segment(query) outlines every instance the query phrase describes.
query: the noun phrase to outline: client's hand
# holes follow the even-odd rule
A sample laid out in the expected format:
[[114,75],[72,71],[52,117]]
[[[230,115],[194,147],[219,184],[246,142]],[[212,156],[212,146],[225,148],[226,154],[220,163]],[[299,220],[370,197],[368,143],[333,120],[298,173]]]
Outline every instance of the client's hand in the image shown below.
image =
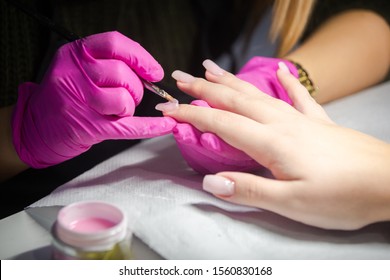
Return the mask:
[[[231,146],[214,134],[209,132],[202,133],[190,124],[186,123],[178,123],[173,132],[174,137],[183,157],[191,168],[202,174],[214,173],[224,171],[250,171],[263,168],[258,163],[242,151]],[[286,92],[277,79],[276,74],[278,67],[278,62],[283,60],[278,59],[255,57],[246,64],[237,76],[251,83],[271,96],[285,101],[291,105],[291,101]],[[224,72],[220,67],[210,60],[205,60],[203,65],[217,76]],[[204,100],[196,100],[190,104],[206,107],[210,107]],[[297,71],[291,63],[291,69]]]
[[260,92],[257,88],[227,72],[216,75],[209,71],[205,72],[207,80],[196,78],[182,72],[177,72],[175,76],[181,90],[200,100],[205,100],[212,108],[180,104],[179,109],[164,112],[166,116],[171,116],[179,122],[192,124],[200,131],[216,134],[233,147],[243,151],[272,172],[274,179],[266,178],[252,174],[236,172],[224,172],[204,177],[203,188],[224,200],[266,209],[307,224],[330,229],[356,229],[371,223],[390,219],[390,145],[365,134],[335,125],[294,76],[290,74],[286,65],[281,64],[277,75],[292,100],[294,107]]
[[135,139],[152,137],[170,133],[175,124],[173,119],[162,117],[158,118],[138,117],[133,116],[135,108],[141,101],[143,94],[143,85],[139,77],[149,81],[157,81],[163,78],[163,70],[154,58],[143,48],[137,43],[117,32],[108,32],[90,36],[65,45],[57,51],[43,79],[40,84],[26,83],[20,85],[18,101],[15,107],[12,123],[13,142],[20,159],[31,167],[42,168],[59,163],[74,157],[89,149],[92,145],[107,139]]

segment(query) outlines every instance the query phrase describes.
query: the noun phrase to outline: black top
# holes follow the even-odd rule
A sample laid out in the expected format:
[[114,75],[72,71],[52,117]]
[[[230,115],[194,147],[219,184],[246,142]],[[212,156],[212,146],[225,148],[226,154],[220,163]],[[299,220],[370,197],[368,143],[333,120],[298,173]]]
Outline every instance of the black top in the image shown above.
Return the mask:
[[[251,0],[244,1],[234,0],[109,0],[18,0],[29,7],[46,16],[82,37],[92,34],[115,30],[124,34],[143,45],[162,65],[166,73],[170,73],[177,68],[195,75],[204,75],[200,62],[206,58],[215,58],[222,53],[228,51],[237,36],[251,19],[251,15],[257,17],[261,16],[261,12],[253,10],[264,10],[271,5],[272,1],[265,0],[261,1]],[[0,0],[0,17],[1,24],[0,31],[0,59],[1,63],[0,74],[0,107],[16,103],[18,84],[27,81],[34,81],[38,82],[54,51],[63,43],[59,38],[27,15],[11,6],[4,0]],[[331,16],[343,11],[355,8],[370,9],[383,16],[390,23],[390,8],[389,1],[380,0],[360,1],[343,1],[327,0],[317,2],[303,39],[308,36],[323,22]],[[163,81],[169,87],[174,87],[174,81],[167,76]],[[229,69],[234,72],[238,69]]]

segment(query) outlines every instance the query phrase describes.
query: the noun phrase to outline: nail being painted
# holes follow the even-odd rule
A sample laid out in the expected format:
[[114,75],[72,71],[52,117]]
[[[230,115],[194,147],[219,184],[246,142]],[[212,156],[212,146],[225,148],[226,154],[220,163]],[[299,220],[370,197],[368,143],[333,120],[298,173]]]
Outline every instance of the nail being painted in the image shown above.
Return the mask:
[[172,101],[169,101],[164,103],[160,103],[155,106],[155,109],[164,112],[169,112],[174,111],[178,108],[179,104],[178,100],[176,99],[172,99]]

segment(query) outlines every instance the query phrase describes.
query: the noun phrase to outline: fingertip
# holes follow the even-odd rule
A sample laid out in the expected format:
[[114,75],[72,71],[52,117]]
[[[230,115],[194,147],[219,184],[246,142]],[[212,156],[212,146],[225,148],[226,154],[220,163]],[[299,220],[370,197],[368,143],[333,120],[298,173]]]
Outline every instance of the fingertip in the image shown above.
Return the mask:
[[87,37],[82,41],[88,48],[89,51],[94,58],[109,59],[118,59],[123,61],[142,78],[149,81],[156,82],[162,80],[164,76],[164,72],[162,67],[152,55],[142,46],[137,42],[131,39],[119,32],[115,31],[96,34]]
[[[293,79],[298,81],[295,76],[293,76],[287,67],[287,70],[282,66],[277,69],[276,73],[279,80],[282,84],[284,86],[286,82],[291,81],[292,81],[292,77]],[[283,65],[287,66],[283,63]]]
[[291,99],[294,99],[297,92],[306,91],[306,89],[294,75],[288,69],[286,70],[283,66],[277,70],[277,76],[284,89],[286,90],[288,94]]
[[165,114],[168,114],[173,112],[177,110],[179,106],[179,104],[177,100],[175,98],[176,102],[173,102],[169,101],[164,103],[160,103],[155,106],[155,109],[159,111],[161,111]]
[[151,57],[151,60],[150,60],[148,65],[139,65],[133,69],[136,71],[139,76],[148,81],[153,82],[158,82],[162,80],[165,74],[163,69],[160,64]]
[[133,99],[136,106],[137,106],[141,103],[144,93],[144,86],[142,82],[137,75],[133,72],[133,75],[129,75],[128,78],[129,81],[131,81],[131,85],[130,85],[126,87],[128,96],[132,98]]
[[290,74],[290,71],[286,64],[282,61],[280,61],[278,62],[279,70],[280,70],[284,73],[286,73]]
[[187,73],[180,70],[174,70],[176,71],[172,72],[171,77],[177,81],[177,82],[186,83],[191,83],[195,81],[196,79],[195,77]]
[[213,194],[214,195],[219,196],[228,197],[233,195],[235,191],[235,182],[222,176],[218,175],[206,175],[203,180],[202,186],[203,190]]
[[202,64],[207,71],[212,74],[216,76],[222,76],[224,75],[226,71],[224,70],[218,65],[213,61],[209,59],[205,59]]

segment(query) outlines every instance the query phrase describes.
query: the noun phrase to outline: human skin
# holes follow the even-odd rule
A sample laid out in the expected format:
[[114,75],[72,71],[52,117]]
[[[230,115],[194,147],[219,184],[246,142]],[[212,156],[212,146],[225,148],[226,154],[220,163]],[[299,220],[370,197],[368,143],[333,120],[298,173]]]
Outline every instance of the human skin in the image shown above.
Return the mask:
[[357,9],[341,13],[332,17],[318,28],[314,33],[297,48],[284,57],[285,58],[299,63],[306,69],[315,85],[318,89],[318,93],[315,97],[317,102],[322,104],[354,93],[362,90],[379,82],[385,78],[388,73],[390,65],[390,28],[387,22],[379,15],[371,11]]
[[[382,80],[389,71],[390,59],[390,30],[386,21],[376,13],[365,10],[352,10],[334,16],[327,21],[296,49],[284,57],[300,63],[308,72],[315,85],[319,88],[316,101],[320,103],[325,103],[353,93],[373,85]],[[1,119],[0,128],[0,149],[1,153],[0,160],[0,182],[15,175],[29,167],[20,160],[12,144],[12,136],[10,127],[12,110],[15,107],[11,106],[6,108],[0,108]]]
[[250,173],[230,172],[221,172],[214,175],[206,175],[203,182],[203,188],[221,199],[235,203],[266,209],[300,222],[327,229],[353,230],[375,222],[390,220],[390,145],[363,133],[336,125],[327,115],[321,106],[313,99],[302,85],[281,65],[277,73],[279,79],[293,101],[294,107],[266,95],[250,84],[240,80],[229,72],[206,71],[206,79],[197,78],[180,71],[173,74],[179,88],[197,99],[205,100],[212,108],[182,104],[177,108],[164,108],[164,105],[158,107],[167,116],[173,117],[179,122],[190,123],[203,132],[212,132],[234,147],[243,151],[271,171],[274,178],[267,178]]

